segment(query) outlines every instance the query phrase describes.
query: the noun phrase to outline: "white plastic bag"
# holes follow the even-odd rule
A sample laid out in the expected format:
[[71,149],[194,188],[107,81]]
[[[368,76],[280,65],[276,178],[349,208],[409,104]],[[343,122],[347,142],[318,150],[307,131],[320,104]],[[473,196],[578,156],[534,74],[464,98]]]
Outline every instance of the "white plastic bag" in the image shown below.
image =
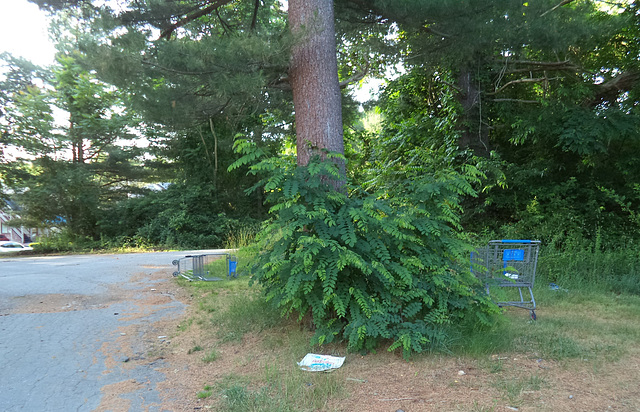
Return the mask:
[[344,362],[345,357],[338,357],[308,353],[301,361],[297,363],[302,370],[311,371],[325,371],[340,368]]

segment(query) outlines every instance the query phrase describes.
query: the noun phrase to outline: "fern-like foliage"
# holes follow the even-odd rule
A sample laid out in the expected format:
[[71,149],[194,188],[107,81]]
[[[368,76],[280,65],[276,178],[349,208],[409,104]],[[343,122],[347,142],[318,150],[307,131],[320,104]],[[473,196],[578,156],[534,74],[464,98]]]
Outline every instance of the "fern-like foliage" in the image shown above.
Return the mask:
[[490,301],[469,270],[468,256],[469,248],[458,228],[459,197],[473,192],[471,186],[463,176],[451,171],[437,175],[425,174],[396,183],[394,190],[381,193],[369,193],[351,186],[344,192],[337,191],[326,181],[340,177],[334,162],[315,159],[306,167],[296,167],[292,159],[270,157],[252,166],[252,173],[268,173],[259,185],[265,188],[272,215],[259,236],[262,251],[254,268],[254,280],[262,285],[268,299],[282,309],[283,316],[293,314],[301,319],[310,312],[316,329],[314,339],[321,344],[344,338],[352,350],[371,350],[385,340],[393,341],[389,350],[402,349],[404,356],[424,351],[445,338],[443,331],[446,326],[472,315],[485,324],[498,309]]

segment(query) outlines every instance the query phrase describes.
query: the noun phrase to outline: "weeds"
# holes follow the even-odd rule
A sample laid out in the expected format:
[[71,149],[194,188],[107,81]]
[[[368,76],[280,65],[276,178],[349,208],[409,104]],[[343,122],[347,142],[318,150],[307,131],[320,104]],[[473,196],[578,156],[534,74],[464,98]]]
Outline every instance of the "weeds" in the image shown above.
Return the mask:
[[242,295],[236,295],[229,298],[226,310],[213,317],[212,321],[218,324],[220,329],[220,337],[224,342],[241,340],[244,335],[249,332],[259,332],[277,325],[282,322],[278,312],[270,305],[261,298],[253,289]]
[[209,385],[205,385],[203,391],[198,392],[196,396],[197,396],[198,399],[205,399],[211,397],[213,394],[213,388]]
[[178,331],[183,332],[189,329],[193,323],[193,318],[190,318],[185,321],[181,323],[177,326]]
[[197,303],[200,312],[207,315],[208,319],[207,323],[214,326],[223,342],[238,341],[248,332],[260,332],[275,326],[283,322],[277,309],[268,303],[262,298],[258,289],[249,287],[247,276],[237,279],[226,280],[215,282],[198,282],[184,283],[197,290],[201,296]]
[[282,369],[274,364],[266,366],[263,379],[253,384],[233,376],[226,377],[218,386],[223,399],[221,410],[230,411],[275,411],[280,412],[304,410],[324,410],[328,400],[345,396],[345,391],[342,379],[335,374],[306,374],[298,370]]
[[227,239],[225,242],[225,249],[236,249],[245,248],[251,245],[254,241],[258,229],[258,227],[250,226],[252,227],[243,227],[233,232],[228,234]]
[[210,363],[213,362],[218,359],[219,356],[216,350],[214,349],[212,349],[209,353],[202,358],[202,361],[206,363]]
[[504,368],[503,365],[503,361],[499,359],[498,360],[491,363],[490,368],[490,372],[493,373],[498,373],[502,372]]
[[539,391],[545,383],[545,380],[538,375],[533,375],[523,378],[500,378],[494,382],[494,387],[501,391],[505,400],[507,401],[510,406],[519,406],[523,403],[521,397],[524,391]]
[[205,350],[201,346],[197,345],[195,345],[193,348],[189,349],[188,354],[191,354]]
[[490,406],[481,405],[476,401],[474,401],[471,411],[472,412],[493,412],[497,409],[494,401],[494,405]]
[[587,351],[572,338],[561,334],[553,334],[549,335],[540,335],[535,338],[536,344],[538,351],[542,357],[557,360],[561,360],[584,357]]

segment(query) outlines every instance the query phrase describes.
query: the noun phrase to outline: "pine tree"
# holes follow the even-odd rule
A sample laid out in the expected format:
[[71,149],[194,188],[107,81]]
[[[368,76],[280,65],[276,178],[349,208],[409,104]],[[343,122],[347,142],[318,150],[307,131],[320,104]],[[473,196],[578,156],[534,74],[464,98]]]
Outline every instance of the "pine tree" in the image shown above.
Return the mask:
[[[135,136],[128,131],[134,123],[122,103],[122,97],[81,66],[82,56],[77,50],[71,53],[58,55],[58,62],[50,71],[27,66],[12,65],[8,74],[7,103],[3,138],[7,144],[17,150],[17,159],[12,162],[11,171],[3,182],[11,187],[24,209],[22,215],[23,223],[32,227],[55,226],[67,228],[72,235],[99,237],[97,223],[106,204],[126,197],[133,189],[130,185],[139,181],[145,174],[135,160],[140,153],[134,146],[125,147],[124,143]],[[60,117],[64,115],[68,116],[65,123]]]
[[[299,161],[301,165],[308,163],[312,153],[326,150],[343,153],[341,94],[338,82],[333,4],[331,0],[290,1],[288,17],[291,34],[287,35],[278,31],[279,2],[223,0],[209,1],[192,0],[181,2],[162,3],[152,2],[128,2],[129,11],[118,13],[106,7],[101,10],[111,12],[116,24],[148,32],[149,24],[160,32],[157,40],[152,41],[136,33],[113,34],[112,46],[102,48],[112,57],[121,58],[115,64],[133,64],[123,72],[123,67],[112,68],[109,80],[126,88],[118,78],[128,79],[145,77],[154,84],[138,86],[146,95],[164,99],[164,107],[145,103],[160,123],[192,121],[207,123],[218,116],[243,115],[247,109],[265,111],[265,105],[273,105],[282,89],[293,93]],[[83,7],[89,10],[98,9],[89,1],[36,1],[41,7],[57,10],[72,7]],[[174,88],[162,86],[162,78],[170,81]],[[104,64],[114,66],[113,59],[104,58]],[[160,120],[159,114],[166,113],[169,106],[171,114]],[[194,111],[193,100],[201,102]],[[138,52],[131,48],[138,46]]]
[[293,93],[294,107],[296,112],[297,158],[298,165],[307,165],[314,154],[320,154],[324,150],[344,154],[342,131],[341,94],[339,88],[335,38],[335,26],[332,0],[294,0],[289,3],[289,20],[292,33],[296,40],[293,47],[289,74]]

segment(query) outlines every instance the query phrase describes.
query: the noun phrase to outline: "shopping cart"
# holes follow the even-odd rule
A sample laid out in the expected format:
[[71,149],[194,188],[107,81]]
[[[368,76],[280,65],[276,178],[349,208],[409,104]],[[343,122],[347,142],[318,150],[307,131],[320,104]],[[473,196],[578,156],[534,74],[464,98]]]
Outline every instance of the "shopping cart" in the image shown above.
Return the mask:
[[237,278],[238,276],[238,271],[237,273],[238,265],[238,259],[237,255],[229,254],[226,255],[227,271],[227,275],[230,279],[232,277]]
[[[177,267],[173,274],[174,277],[182,277],[191,281],[218,281],[223,279],[220,277],[213,276],[211,272],[212,268],[211,264],[215,261],[226,257],[226,274],[230,279],[231,277],[238,278],[238,260],[237,255],[229,253],[218,253],[214,254],[189,255],[179,259],[173,260],[172,264]],[[215,273],[222,275],[221,271],[219,268]]]
[[[491,240],[486,247],[480,248],[471,254],[471,270],[484,284],[488,295],[492,287],[509,288],[517,288],[520,300],[504,301],[496,302],[499,307],[512,306],[529,310],[532,320],[536,319],[536,304],[532,289],[534,284],[540,241],[524,240]],[[527,289],[530,297],[526,299],[522,289]]]

